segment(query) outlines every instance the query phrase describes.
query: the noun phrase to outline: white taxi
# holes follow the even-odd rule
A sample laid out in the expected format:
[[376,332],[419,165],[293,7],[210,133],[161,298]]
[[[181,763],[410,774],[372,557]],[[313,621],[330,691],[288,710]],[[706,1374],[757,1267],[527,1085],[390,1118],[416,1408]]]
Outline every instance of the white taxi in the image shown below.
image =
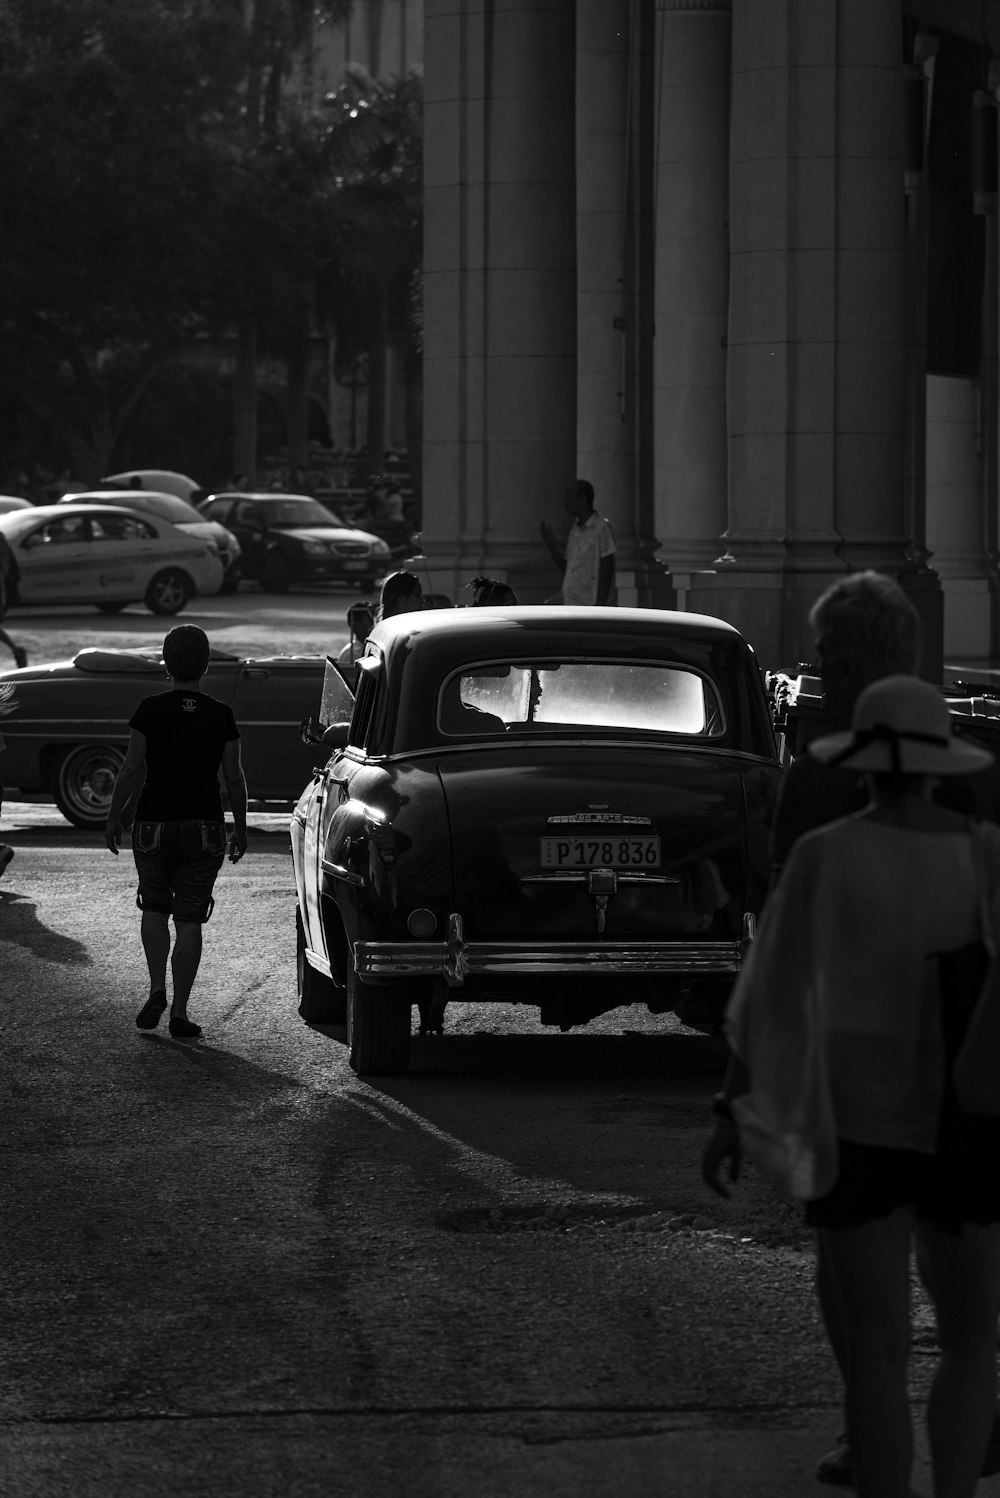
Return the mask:
[[154,614],[176,615],[194,595],[218,593],[223,579],[223,566],[215,546],[155,516],[142,516],[111,505],[91,504],[68,507],[58,504],[0,514],[0,532],[9,543],[16,566],[12,605],[91,603],[104,613],[115,613],[131,602],[143,601]]

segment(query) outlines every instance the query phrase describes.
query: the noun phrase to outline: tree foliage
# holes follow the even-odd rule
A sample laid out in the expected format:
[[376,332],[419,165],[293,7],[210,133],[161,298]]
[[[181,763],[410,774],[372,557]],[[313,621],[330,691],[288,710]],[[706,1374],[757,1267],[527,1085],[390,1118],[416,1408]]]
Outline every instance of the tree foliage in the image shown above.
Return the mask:
[[363,309],[375,286],[384,290],[399,328],[419,246],[419,87],[412,79],[384,88],[358,75],[317,109],[291,84],[318,13],[338,21],[351,9],[345,0],[8,0],[0,0],[0,399],[61,433],[83,478],[97,478],[155,376],[175,351],[201,332],[219,336],[249,322],[265,346],[279,353],[291,330],[310,326],[321,313],[351,350],[364,344]]

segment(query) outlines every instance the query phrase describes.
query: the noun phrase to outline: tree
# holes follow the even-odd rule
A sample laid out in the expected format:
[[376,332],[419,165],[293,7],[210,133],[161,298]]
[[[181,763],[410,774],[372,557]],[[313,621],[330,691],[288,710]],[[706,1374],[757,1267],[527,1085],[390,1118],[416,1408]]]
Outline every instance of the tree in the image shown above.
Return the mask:
[[105,470],[119,434],[163,360],[192,332],[204,311],[198,292],[213,249],[206,219],[218,197],[221,154],[212,144],[227,137],[235,122],[235,85],[244,68],[239,0],[123,0],[5,0],[0,16],[0,387],[64,440],[67,455],[85,479],[95,479]]

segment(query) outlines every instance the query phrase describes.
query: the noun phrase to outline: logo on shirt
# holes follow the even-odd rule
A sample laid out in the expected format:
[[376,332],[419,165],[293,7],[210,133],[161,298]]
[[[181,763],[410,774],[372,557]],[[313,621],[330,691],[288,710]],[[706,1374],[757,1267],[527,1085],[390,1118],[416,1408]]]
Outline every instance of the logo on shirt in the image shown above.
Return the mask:
[[196,709],[197,703],[195,698],[191,697],[184,697],[182,700],[182,707],[185,712],[194,712]]

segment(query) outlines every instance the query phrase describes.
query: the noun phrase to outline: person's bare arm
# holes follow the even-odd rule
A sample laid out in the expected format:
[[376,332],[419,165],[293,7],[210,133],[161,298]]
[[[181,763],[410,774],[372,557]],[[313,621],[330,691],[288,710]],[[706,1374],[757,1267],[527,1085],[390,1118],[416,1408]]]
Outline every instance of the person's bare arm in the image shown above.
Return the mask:
[[146,774],[146,735],[133,728],[130,733],[130,738],[124,761],[117,775],[106,821],[106,843],[109,850],[117,856],[126,814],[141,789]]
[[239,738],[226,742],[223,750],[222,769],[234,825],[228,844],[228,856],[233,863],[243,856],[247,850],[247,807],[248,793],[241,758],[241,747]]

